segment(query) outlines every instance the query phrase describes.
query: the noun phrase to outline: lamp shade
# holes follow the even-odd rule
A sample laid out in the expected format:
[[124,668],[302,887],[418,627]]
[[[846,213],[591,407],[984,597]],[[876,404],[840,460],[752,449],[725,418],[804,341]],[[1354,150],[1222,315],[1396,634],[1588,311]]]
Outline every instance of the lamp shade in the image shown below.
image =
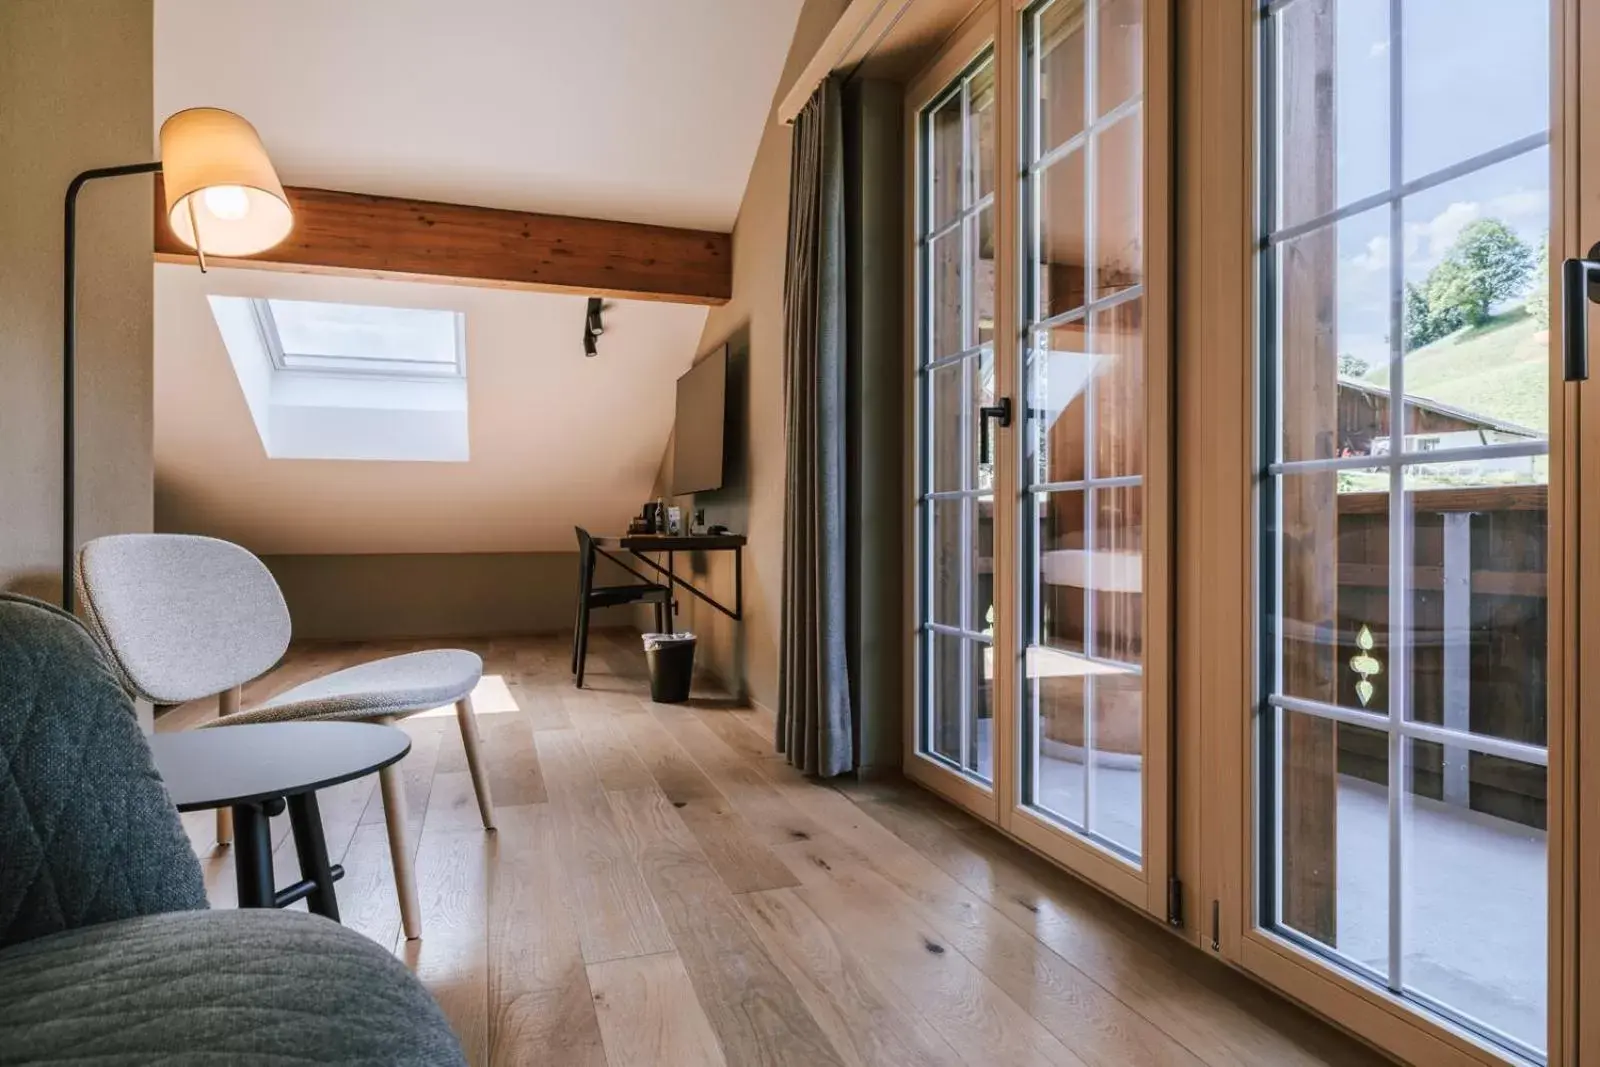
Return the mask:
[[170,116],[161,127],[160,142],[167,217],[174,234],[183,244],[214,256],[252,255],[277,245],[291,232],[292,214],[283,190],[254,126],[239,116],[226,110],[202,107],[180,111]]

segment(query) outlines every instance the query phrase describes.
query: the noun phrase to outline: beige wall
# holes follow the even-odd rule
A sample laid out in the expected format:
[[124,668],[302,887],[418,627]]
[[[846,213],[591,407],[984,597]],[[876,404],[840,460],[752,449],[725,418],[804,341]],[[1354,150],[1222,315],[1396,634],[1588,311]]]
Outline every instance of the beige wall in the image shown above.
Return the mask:
[[[374,554],[370,555],[283,555],[262,557],[281,587],[290,611],[296,639],[372,639],[570,632],[574,619],[578,566],[576,553],[541,553]],[[626,609],[605,609],[593,614],[591,627],[632,626],[633,616]],[[602,584],[623,584],[630,577],[613,570],[602,560],[595,579]]]
[[[744,555],[744,621],[742,627],[689,597],[682,598],[678,629],[691,629],[702,637],[697,662],[730,689],[771,708],[776,706],[781,582],[784,473],[783,348],[783,288],[785,271],[791,131],[769,116],[752,169],[733,235],[733,297],[727,305],[711,309],[698,352],[704,355],[726,342],[730,349],[729,404],[734,406],[735,438],[730,444],[729,484],[723,491],[698,496],[710,520],[747,534],[750,544]],[[847,6],[846,0],[807,0],[802,10],[775,99],[782,96]],[[732,556],[719,552],[679,564],[731,604],[733,592]],[[669,441],[658,480],[658,493],[671,485],[671,445]],[[678,501],[688,510],[691,500]]]
[[[60,374],[62,198],[71,176],[87,168],[152,159],[152,0],[7,0],[0,4],[0,425],[0,587],[56,599],[60,582],[61,379]],[[88,185],[79,201],[78,531],[80,540],[111,532],[149,530],[152,523],[152,362],[151,179],[142,176],[105,180]]]

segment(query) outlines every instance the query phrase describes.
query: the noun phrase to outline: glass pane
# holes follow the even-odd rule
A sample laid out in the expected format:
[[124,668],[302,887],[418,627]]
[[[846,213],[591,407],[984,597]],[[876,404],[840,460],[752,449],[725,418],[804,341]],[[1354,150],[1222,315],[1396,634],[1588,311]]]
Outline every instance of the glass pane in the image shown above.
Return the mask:
[[1277,479],[1277,510],[1267,532],[1280,547],[1277,583],[1277,608],[1271,621],[1277,657],[1278,692],[1301,699],[1379,713],[1388,712],[1389,544],[1388,474],[1386,469],[1297,473]]
[[966,348],[963,320],[963,287],[961,269],[963,246],[962,228],[957,228],[931,240],[928,255],[927,303],[928,327],[928,359],[935,360],[949,356]]
[[434,309],[394,308],[290,300],[268,299],[267,305],[287,362],[295,356],[318,356],[348,359],[455,366],[458,355],[458,312]]
[[1030,460],[1029,475],[1035,483],[1080,482],[1086,475],[1084,447],[1088,388],[1103,362],[1089,352],[1088,334],[1083,319],[1062,325],[1041,334],[1030,359],[1027,388],[1030,421],[1027,445]]
[[1038,12],[1033,46],[1038,59],[1038,90],[1035,99],[1038,127],[1038,155],[1043,155],[1084,130],[1085,124],[1085,5],[1083,0],[1056,0]]
[[1548,128],[1550,85],[1550,5],[1536,0],[1414,0],[1403,5],[1404,173],[1408,181]]
[[1086,602],[1085,557],[1087,552],[1085,494],[1081,490],[1036,494],[1033,511],[1035,528],[1034,541],[1036,579],[1038,588],[1032,643],[1052,649],[1081,653],[1086,651]]
[[973,203],[992,193],[995,189],[996,129],[996,100],[995,65],[988,62],[973,74],[970,84],[970,102],[973,143],[972,154],[977,185]]
[[1094,299],[1100,300],[1143,281],[1142,207],[1143,137],[1141,115],[1136,112],[1095,133],[1096,180],[1095,184]]
[[[971,484],[980,489],[993,489],[998,448],[995,427],[992,422],[988,427],[988,441],[983,440],[981,408],[995,406],[995,367],[993,349],[983,349],[976,355],[966,359],[971,374],[973,433],[977,439],[974,444],[973,459],[976,469],[976,478]],[[989,454],[979,455],[980,451],[986,443]]]
[[993,340],[995,305],[995,271],[994,210],[992,206],[983,209],[973,218],[968,221],[974,253],[974,263],[970,278],[972,289],[969,306],[972,310],[968,347],[989,343]]
[[1387,973],[1389,920],[1388,775],[1388,738],[1383,732],[1280,709],[1277,713],[1278,834],[1279,922],[1381,976]]
[[963,581],[966,563],[962,550],[962,523],[965,500],[959,498],[940,498],[930,501],[932,527],[928,545],[930,566],[928,616],[931,621],[953,627],[962,627],[962,615]]
[[1402,928],[1404,985],[1537,1049],[1544,1045],[1547,992],[1547,847],[1545,827],[1545,768],[1428,742],[1408,741],[1409,785],[1401,816],[1406,870],[1402,882],[1406,920]]
[[1085,153],[1081,148],[1054,162],[1038,176],[1039,227],[1037,252],[1039,261],[1034,281],[1040,317],[1046,318],[1067,312],[1086,303],[1085,266],[1087,262],[1085,239],[1086,197],[1084,167]]
[[1277,145],[1280,163],[1276,176],[1280,227],[1305,222],[1389,187],[1389,0],[1326,0],[1320,3],[1293,3],[1282,8],[1276,19],[1278,79]]
[[993,727],[994,659],[992,646],[969,640],[967,646],[971,659],[973,685],[971,708],[973,719],[971,726],[971,746],[966,765],[968,769],[987,781],[993,779]]
[[1092,785],[1088,825],[1093,833],[1138,856],[1142,850],[1142,823],[1143,677],[1138,673],[1121,669],[1091,678],[1089,706],[1094,725],[1088,763]]
[[1033,743],[1037,768],[1032,803],[1064,819],[1078,832],[1087,832],[1137,858],[1141,848],[1143,683],[1138,664],[1142,659],[1142,492],[1136,485],[1036,494],[1033,506],[1036,598],[1034,626],[1027,657],[1028,696],[1037,719]]
[[963,420],[966,416],[963,388],[963,379],[966,373],[967,361],[958,361],[929,370],[930,388],[930,409],[925,414],[925,430],[931,445],[929,489],[932,493],[965,489],[963,465]]
[[1092,591],[1093,624],[1089,630],[1094,655],[1122,663],[1141,664],[1143,657],[1142,579],[1143,575],[1142,536],[1142,510],[1143,492],[1140,486],[1120,486],[1095,489],[1089,493],[1089,505],[1095,522],[1093,546],[1085,561],[1087,588]]
[[1281,427],[1281,459],[1298,460],[1367,455],[1387,451],[1388,423],[1387,368],[1390,358],[1391,273],[1389,267],[1389,209],[1379,208],[1286,241],[1277,248],[1279,374],[1277,403]]
[[970,498],[967,502],[972,538],[972,592],[973,598],[969,629],[994,640],[994,500],[992,496]]
[[[1549,431],[1549,327],[1546,246],[1549,227],[1549,152],[1541,148],[1414,195],[1402,203],[1405,239],[1404,385],[1408,400],[1407,425],[1408,451],[1543,438]],[[1387,388],[1387,367],[1377,367],[1368,379]]]
[[1097,13],[1097,54],[1098,76],[1097,94],[1098,114],[1105,115],[1143,90],[1143,0],[1099,0],[1100,7]]
[[965,641],[958,637],[930,631],[928,637],[929,687],[926,704],[928,719],[928,732],[925,742],[927,751],[959,765],[961,761],[961,719],[963,710],[962,657]]
[[1415,721],[1542,746],[1547,745],[1548,523],[1547,456],[1487,459],[1412,467],[1406,470],[1406,512],[1410,547],[1409,662],[1411,682],[1407,716]]
[[1139,475],[1143,473],[1144,411],[1143,375],[1144,371],[1142,299],[1132,299],[1093,314],[1092,348],[1098,362],[1092,383],[1095,445],[1093,476],[1103,478]]
[[928,116],[927,175],[929,231],[937,230],[946,225],[958,215],[964,202],[965,174],[961,93],[955,90],[943,104]]
[[1030,648],[1026,657],[1028,694],[1037,719],[1034,729],[1036,770],[1026,802],[1083,832],[1085,828],[1085,782],[1084,709],[1087,672],[1092,666],[1080,657],[1042,648]]

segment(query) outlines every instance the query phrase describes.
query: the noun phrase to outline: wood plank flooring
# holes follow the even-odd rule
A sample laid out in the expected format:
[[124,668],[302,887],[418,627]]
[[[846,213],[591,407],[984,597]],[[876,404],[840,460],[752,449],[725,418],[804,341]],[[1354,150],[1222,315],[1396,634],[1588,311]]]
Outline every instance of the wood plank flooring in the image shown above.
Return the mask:
[[[475,695],[500,829],[482,831],[452,708],[416,715],[403,724],[414,745],[402,768],[425,935],[403,941],[375,778],[327,790],[321,799],[330,856],[348,870],[337,891],[345,923],[396,952],[437,996],[474,1065],[902,1067],[1069,1065],[1076,1067],[1305,1067],[1386,1061],[1121,908],[931,795],[903,783],[826,785],[808,781],[772,753],[770,716],[710,697],[674,707],[650,704],[635,635],[597,633],[583,692],[571,688],[565,637],[453,642],[483,654],[487,673]],[[297,645],[274,672],[245,688],[244,707],[325,671],[424,645],[393,643]],[[216,907],[235,903],[231,853],[214,848],[214,818],[201,812],[184,816]],[[184,729],[217,713],[210,702],[174,708],[157,719],[158,731]],[[275,859],[283,882],[297,876],[285,819],[274,819]]]

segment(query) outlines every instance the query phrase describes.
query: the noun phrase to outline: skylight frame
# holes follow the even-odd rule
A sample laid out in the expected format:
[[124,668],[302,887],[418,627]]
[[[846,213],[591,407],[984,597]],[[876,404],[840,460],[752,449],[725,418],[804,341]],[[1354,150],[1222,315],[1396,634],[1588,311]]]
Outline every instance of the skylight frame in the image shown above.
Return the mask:
[[[431,308],[405,309],[452,315],[454,322],[454,361],[448,362],[399,357],[385,358],[349,355],[287,352],[281,339],[271,298],[250,298],[250,305],[262,343],[275,372],[392,381],[444,381],[465,379],[466,372],[465,315],[459,311]],[[323,301],[345,307],[380,308],[384,306]]]

